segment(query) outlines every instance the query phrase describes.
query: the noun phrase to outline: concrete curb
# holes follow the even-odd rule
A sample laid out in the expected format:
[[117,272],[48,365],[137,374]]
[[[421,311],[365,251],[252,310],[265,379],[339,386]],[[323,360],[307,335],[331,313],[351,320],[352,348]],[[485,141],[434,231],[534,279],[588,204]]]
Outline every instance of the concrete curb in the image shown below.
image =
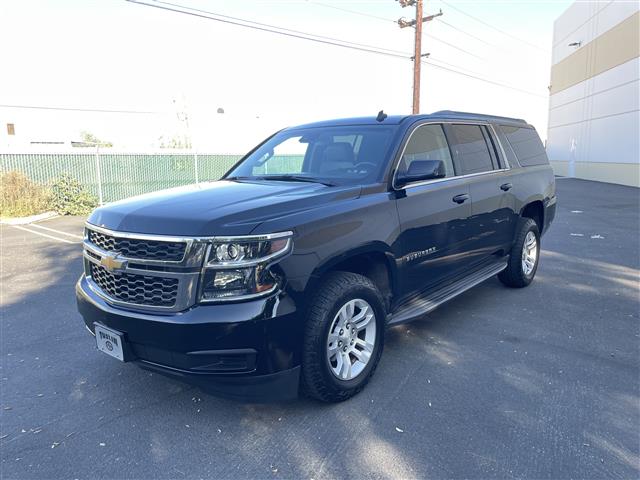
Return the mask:
[[59,216],[56,212],[47,212],[40,214],[26,217],[10,218],[0,219],[0,224],[15,225],[22,225],[31,223],[47,219],[53,218]]

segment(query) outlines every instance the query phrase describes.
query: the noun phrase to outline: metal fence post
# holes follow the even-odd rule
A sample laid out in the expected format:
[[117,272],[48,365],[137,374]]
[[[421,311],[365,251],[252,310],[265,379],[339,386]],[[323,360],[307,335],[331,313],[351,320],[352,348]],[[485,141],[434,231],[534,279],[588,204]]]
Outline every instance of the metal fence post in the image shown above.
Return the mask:
[[196,152],[194,152],[194,157],[195,175],[195,182],[196,184],[199,183],[198,164],[198,153]]
[[101,176],[101,172],[99,152],[99,145],[96,145],[96,151],[95,155],[96,169],[97,181],[99,201],[99,205],[103,205],[103,196]]

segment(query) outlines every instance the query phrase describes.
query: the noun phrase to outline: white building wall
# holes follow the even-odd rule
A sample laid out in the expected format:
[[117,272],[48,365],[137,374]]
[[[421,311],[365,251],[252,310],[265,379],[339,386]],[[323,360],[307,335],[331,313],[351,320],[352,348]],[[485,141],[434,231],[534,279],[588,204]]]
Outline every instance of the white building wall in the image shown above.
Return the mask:
[[[640,58],[635,58],[554,93],[553,86],[549,104],[549,122],[547,144],[547,152],[557,174],[636,186],[640,186]],[[640,9],[639,2],[613,1],[607,3],[587,2],[575,2],[554,24],[553,66],[577,52],[576,47],[568,47],[569,42],[582,42],[580,49],[594,41],[637,13]],[[591,66],[603,61],[604,51],[594,48],[586,66]],[[586,72],[573,72],[577,77],[588,76]],[[619,45],[621,49],[630,45]]]

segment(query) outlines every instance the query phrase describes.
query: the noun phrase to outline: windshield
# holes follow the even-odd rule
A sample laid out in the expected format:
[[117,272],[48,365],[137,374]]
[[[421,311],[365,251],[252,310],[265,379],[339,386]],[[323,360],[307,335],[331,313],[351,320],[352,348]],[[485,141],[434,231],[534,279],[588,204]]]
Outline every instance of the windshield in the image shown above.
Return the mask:
[[226,179],[266,179],[290,181],[316,181],[327,184],[360,184],[374,181],[378,179],[385,165],[392,137],[396,127],[377,125],[368,126],[354,125],[350,126],[322,127],[297,130],[293,129],[280,132],[263,144],[226,175]]

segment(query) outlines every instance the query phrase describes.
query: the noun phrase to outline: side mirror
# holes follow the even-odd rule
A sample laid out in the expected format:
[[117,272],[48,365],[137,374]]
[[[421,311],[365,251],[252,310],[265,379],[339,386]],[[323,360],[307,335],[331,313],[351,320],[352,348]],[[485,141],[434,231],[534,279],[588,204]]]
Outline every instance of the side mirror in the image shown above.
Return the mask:
[[441,160],[423,160],[421,161],[415,161],[411,162],[407,171],[399,173],[396,179],[397,186],[404,186],[410,183],[432,179],[442,178],[446,177],[446,168],[444,162]]

